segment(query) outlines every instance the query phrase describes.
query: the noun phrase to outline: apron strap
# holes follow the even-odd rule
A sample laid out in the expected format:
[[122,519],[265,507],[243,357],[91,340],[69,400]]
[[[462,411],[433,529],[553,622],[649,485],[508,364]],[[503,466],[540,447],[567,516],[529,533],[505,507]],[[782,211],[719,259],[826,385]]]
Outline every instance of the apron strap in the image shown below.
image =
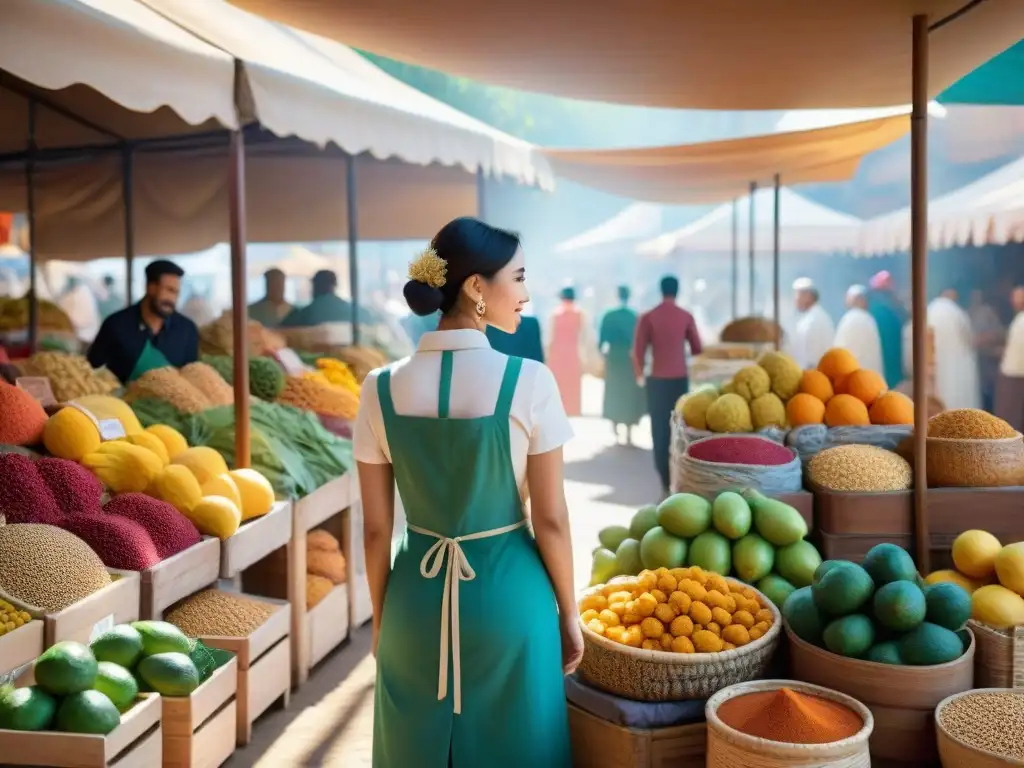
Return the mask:
[[521,357],[509,357],[506,366],[494,412],[494,417],[502,417],[507,419],[509,417],[514,396],[523,361]]
[[390,368],[385,368],[378,376],[377,380],[378,398],[383,416],[386,423],[395,417],[396,414],[391,394],[390,381],[390,376],[391,372]]
[[453,365],[453,351],[442,351],[441,370],[439,383],[438,400],[438,418],[445,419],[449,417],[450,399]]

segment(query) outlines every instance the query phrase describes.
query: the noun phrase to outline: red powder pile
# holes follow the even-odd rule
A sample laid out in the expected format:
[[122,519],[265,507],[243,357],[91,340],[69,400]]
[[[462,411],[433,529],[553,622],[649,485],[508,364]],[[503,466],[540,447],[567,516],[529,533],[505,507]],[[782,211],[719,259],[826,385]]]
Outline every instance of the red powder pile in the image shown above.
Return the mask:
[[692,458],[709,462],[769,466],[785,465],[793,461],[794,453],[783,445],[761,437],[747,437],[723,436],[709,438],[696,442],[689,447],[688,454]]
[[751,736],[778,742],[802,744],[820,744],[836,742],[856,735],[863,728],[863,721],[859,714],[842,704],[822,697],[796,692],[786,687],[773,691],[752,693],[735,697],[722,704],[717,711],[718,718],[731,728]]

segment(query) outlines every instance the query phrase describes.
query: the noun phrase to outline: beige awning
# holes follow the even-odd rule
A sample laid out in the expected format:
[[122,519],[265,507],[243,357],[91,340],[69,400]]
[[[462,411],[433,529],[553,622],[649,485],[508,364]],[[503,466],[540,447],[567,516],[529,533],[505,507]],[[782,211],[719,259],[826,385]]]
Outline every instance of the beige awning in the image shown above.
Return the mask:
[[814,129],[695,144],[620,150],[545,150],[557,175],[610,193],[651,202],[674,204],[723,202],[746,194],[752,181],[764,186],[772,185],[774,174],[779,173],[784,184],[844,181],[853,177],[863,156],[892,142],[909,131],[909,118],[905,113],[893,116]]
[[39,148],[108,144],[124,139],[142,139],[235,126],[234,89],[234,62],[232,57],[196,38],[135,0],[4,0],[0,9],[0,149],[0,154],[27,149],[30,95],[41,104],[36,111],[36,143]]
[[[1024,241],[1024,157],[1013,162],[959,189],[930,201],[928,207],[929,247],[936,250],[964,246],[1000,245]],[[910,210],[905,208],[868,220],[863,226],[859,243],[859,254],[864,255],[884,255],[908,250],[910,246]]]
[[[860,219],[822,206],[782,186],[779,191],[779,222],[781,251],[785,253],[843,252],[855,249],[862,223]],[[729,253],[735,247],[738,253],[745,254],[749,248],[750,216],[750,195],[735,202],[719,206],[700,219],[675,231],[659,236],[637,246],[638,255],[659,258],[675,253]],[[772,247],[774,232],[774,189],[760,189],[754,195],[754,226],[755,248],[763,251]],[[733,239],[733,210],[736,214],[736,240]]]
[[931,35],[929,93],[933,96],[1024,37],[1024,3],[1019,0],[777,0],[727,0],[692,2],[663,0],[638,4],[597,0],[586,3],[519,0],[512,2],[469,0],[230,0],[251,11],[385,56],[487,82],[563,96],[642,105],[727,110],[890,106],[909,102],[911,91],[911,17],[926,12],[932,25],[950,19]]
[[[197,252],[229,239],[228,164],[226,149],[179,153],[137,152],[133,169],[136,254],[153,256]],[[307,242],[344,240],[347,236],[346,159],[334,153],[283,154],[267,145],[248,148],[246,165],[247,239],[251,242]],[[36,176],[36,256],[40,259],[84,260],[125,255],[120,157],[107,155],[88,163],[40,168]],[[396,161],[378,161],[363,155],[357,159],[358,233],[361,240],[428,239],[450,218],[477,213],[476,179],[460,169],[438,165],[412,166]],[[25,173],[21,168],[0,171],[0,210],[25,210]]]
[[220,0],[141,0],[145,5],[243,62],[255,117],[263,127],[280,137],[294,136],[321,147],[332,143],[352,154],[370,153],[379,159],[397,158],[416,165],[457,165],[474,174],[479,168],[489,175],[509,177],[517,182],[550,188],[554,185],[546,161],[533,145],[503,133],[440,102],[395,79],[344,45],[256,17]]

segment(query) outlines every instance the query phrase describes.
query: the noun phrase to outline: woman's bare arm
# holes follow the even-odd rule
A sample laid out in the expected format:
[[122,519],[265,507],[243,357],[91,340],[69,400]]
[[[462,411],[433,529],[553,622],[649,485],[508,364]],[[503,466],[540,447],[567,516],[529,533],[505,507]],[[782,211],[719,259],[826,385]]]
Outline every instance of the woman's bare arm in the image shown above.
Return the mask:
[[392,555],[391,550],[394,520],[394,478],[392,465],[358,462],[358,469],[364,517],[363,525],[364,545],[367,575],[373,609],[374,651],[383,611],[385,595],[391,569]]
[[529,489],[532,523],[542,559],[551,579],[560,612],[574,614],[575,608],[572,541],[563,481],[563,451],[559,448],[542,454],[528,456],[527,479]]

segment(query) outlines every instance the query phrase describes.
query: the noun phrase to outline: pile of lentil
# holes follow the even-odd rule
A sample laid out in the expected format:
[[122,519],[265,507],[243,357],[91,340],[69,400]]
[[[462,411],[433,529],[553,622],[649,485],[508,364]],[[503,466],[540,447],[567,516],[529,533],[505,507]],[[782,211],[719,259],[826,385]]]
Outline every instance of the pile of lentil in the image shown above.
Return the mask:
[[969,747],[986,751],[1007,759],[1024,761],[1024,691],[1007,691],[995,693],[971,693],[958,697],[943,708],[939,715],[939,723],[945,732]]
[[73,534],[56,527],[43,524],[25,523],[0,526],[0,590],[15,601],[51,612],[57,612],[91,595],[111,582],[111,577],[97,554],[83,541]]
[[855,444],[837,446],[824,450],[812,458],[807,467],[808,476],[811,481],[828,490],[844,492],[890,492],[906,490],[912,486],[913,474],[910,464],[902,457],[890,451],[874,446]]
[[208,589],[196,594],[179,604],[166,615],[165,620],[179,628],[190,637],[211,636],[234,637],[248,637],[265,622],[277,609],[275,605],[213,589]]
[[800,744],[824,744],[836,742],[856,735],[863,728],[863,720],[859,714],[843,704],[815,695],[802,693],[784,687],[777,690],[751,693],[729,699],[718,708],[717,713],[720,720],[731,728],[751,736],[777,742]]
[[928,437],[954,439],[1003,439],[1016,437],[1018,432],[1007,422],[982,410],[968,408],[945,411],[928,420]]
[[759,466],[777,466],[789,464],[796,457],[791,449],[769,439],[757,437],[740,437],[730,436],[709,438],[693,443],[688,450],[689,456],[695,459],[715,463],[741,464]]

